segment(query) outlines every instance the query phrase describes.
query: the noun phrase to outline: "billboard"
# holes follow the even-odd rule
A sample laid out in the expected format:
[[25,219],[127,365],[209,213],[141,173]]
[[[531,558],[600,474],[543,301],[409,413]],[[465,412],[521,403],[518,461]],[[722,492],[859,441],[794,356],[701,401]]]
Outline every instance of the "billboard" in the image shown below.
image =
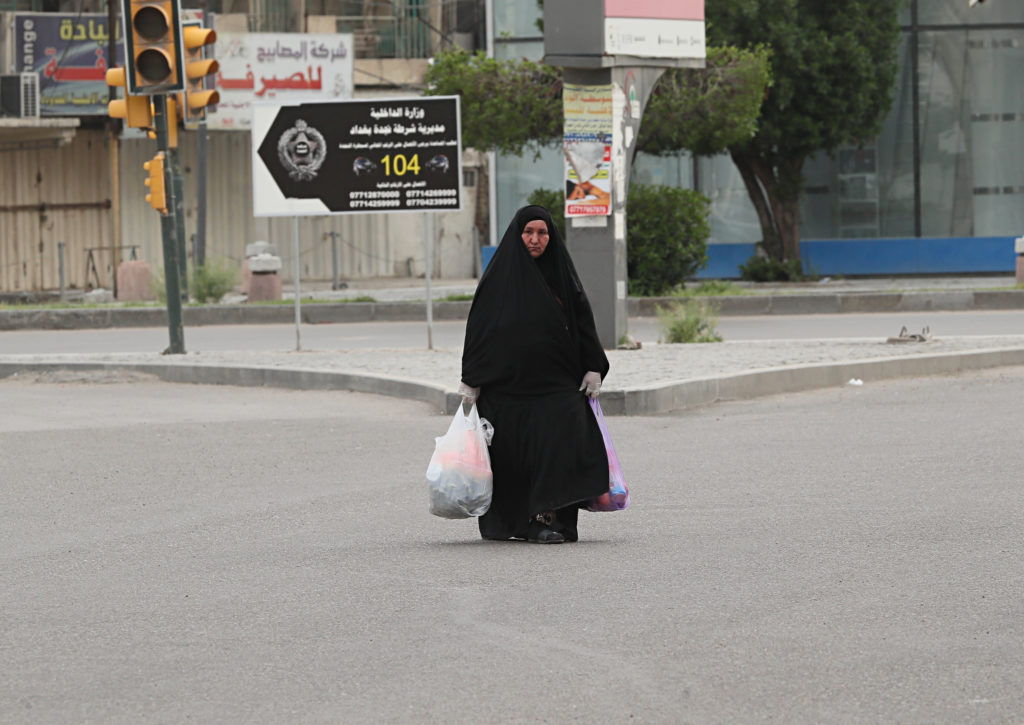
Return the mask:
[[207,128],[225,130],[248,130],[251,124],[253,103],[270,102],[283,104],[350,97],[353,87],[352,34],[248,33],[218,33],[213,55],[220,65],[215,84],[221,100],[207,119]]
[[356,100],[285,105],[256,104],[253,108],[252,134],[253,152],[254,214],[258,216],[282,216],[411,211],[457,211],[461,209],[461,147],[458,97],[420,97]]
[[[106,55],[110,37],[106,14],[16,13],[14,17],[14,67],[16,72],[35,72],[40,76],[40,115],[47,116],[107,115],[108,94],[105,75],[107,67]],[[115,66],[124,64],[124,55],[120,24],[115,24]]]

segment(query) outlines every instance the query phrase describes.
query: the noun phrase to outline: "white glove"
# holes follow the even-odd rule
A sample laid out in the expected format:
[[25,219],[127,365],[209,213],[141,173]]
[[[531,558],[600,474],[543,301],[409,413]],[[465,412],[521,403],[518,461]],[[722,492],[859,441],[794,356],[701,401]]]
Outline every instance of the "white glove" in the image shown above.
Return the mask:
[[587,396],[593,399],[597,398],[599,394],[602,382],[601,376],[598,372],[588,371],[584,376],[579,390],[582,392],[584,391]]
[[472,387],[461,381],[457,392],[462,396],[462,400],[465,405],[470,407],[475,404],[479,397],[480,391],[480,387]]

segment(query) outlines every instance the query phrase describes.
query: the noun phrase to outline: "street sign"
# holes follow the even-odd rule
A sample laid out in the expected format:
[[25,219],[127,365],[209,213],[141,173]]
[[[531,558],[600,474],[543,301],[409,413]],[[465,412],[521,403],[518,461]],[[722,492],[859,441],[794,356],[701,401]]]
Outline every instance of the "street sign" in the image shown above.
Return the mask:
[[255,216],[287,216],[361,213],[455,211],[461,210],[461,147],[458,97],[418,97],[315,102],[292,105],[253,105],[253,156],[254,210]]

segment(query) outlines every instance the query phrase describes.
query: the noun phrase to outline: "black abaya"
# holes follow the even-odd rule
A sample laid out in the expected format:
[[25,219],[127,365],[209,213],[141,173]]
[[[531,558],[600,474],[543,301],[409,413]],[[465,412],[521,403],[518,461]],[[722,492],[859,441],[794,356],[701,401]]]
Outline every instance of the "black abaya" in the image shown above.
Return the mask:
[[[468,319],[462,365],[462,381],[481,390],[478,405],[480,414],[494,424],[495,434],[490,451],[495,490],[489,511],[478,520],[483,537],[501,539],[524,537],[530,519],[543,511],[565,509],[558,528],[575,535],[575,507],[608,491],[608,465],[601,434],[580,386],[584,373],[595,370],[604,378],[610,366],[598,340],[590,306],[560,235],[546,210],[535,206],[522,208],[511,223],[478,286]],[[543,254],[534,261],[520,237],[527,222],[541,218],[549,228],[549,243]]]

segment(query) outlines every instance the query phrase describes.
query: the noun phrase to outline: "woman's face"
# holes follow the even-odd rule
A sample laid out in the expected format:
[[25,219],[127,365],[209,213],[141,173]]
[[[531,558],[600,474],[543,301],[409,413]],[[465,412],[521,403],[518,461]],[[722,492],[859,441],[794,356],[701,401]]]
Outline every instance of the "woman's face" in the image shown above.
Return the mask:
[[531,257],[535,259],[543,254],[549,242],[549,233],[546,223],[542,220],[537,219],[531,221],[526,224],[522,233],[522,239]]

